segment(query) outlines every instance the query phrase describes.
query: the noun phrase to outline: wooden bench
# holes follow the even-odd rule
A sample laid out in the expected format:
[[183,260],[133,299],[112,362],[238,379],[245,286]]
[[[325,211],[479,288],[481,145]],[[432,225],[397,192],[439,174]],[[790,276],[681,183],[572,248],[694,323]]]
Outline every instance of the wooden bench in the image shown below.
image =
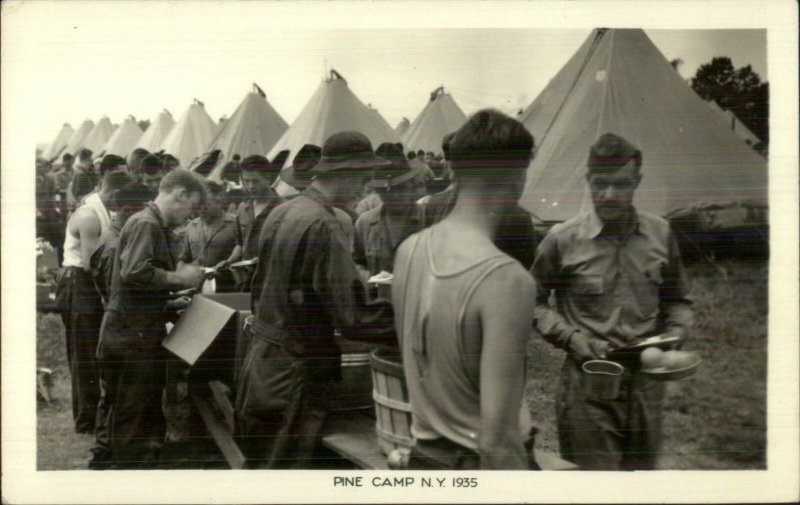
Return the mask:
[[[322,439],[322,445],[358,468],[380,470],[389,470],[386,456],[380,450],[375,429],[375,420],[368,411],[361,411],[331,413],[324,426],[325,434]],[[210,397],[192,396],[192,400],[206,427],[230,467],[234,469],[244,468],[246,459],[233,437],[234,424],[233,408],[228,397],[229,390],[221,383],[212,380],[209,384]],[[578,466],[556,455],[535,449],[534,456],[541,469],[550,471],[577,470]]]
[[[353,463],[358,467],[366,469],[388,470],[387,456],[380,451],[374,427],[374,419],[369,422],[370,418],[362,414],[361,416],[353,416],[351,424],[340,431],[324,436],[322,440],[323,445],[337,454]],[[555,471],[577,470],[578,466],[573,463],[561,458],[557,454],[548,453],[535,449],[534,458],[542,470]]]

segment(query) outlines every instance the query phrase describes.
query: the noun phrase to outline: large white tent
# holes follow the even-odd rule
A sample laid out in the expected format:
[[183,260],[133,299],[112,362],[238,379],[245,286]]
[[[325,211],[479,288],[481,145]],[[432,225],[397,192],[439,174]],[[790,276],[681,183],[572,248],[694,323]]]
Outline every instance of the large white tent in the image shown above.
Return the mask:
[[266,96],[260,88],[254,84],[254,90],[247,94],[230,118],[223,123],[221,129],[205,151],[221,150],[220,156],[215,167],[208,177],[213,180],[220,180],[224,166],[237,153],[241,159],[254,154],[266,155],[288,128],[288,124],[275,110],[268,102]]
[[438,154],[442,153],[442,140],[444,136],[455,131],[463,125],[467,117],[450,95],[445,92],[443,87],[439,87],[431,93],[428,102],[413,122],[400,138],[406,150],[421,150]]
[[128,156],[135,147],[137,142],[143,134],[134,117],[129,115],[114,132],[104,147],[104,154],[113,154],[127,158]]
[[290,150],[286,165],[290,164],[298,150],[305,144],[312,144],[322,147],[326,139],[331,135],[338,132],[352,130],[360,132],[368,137],[374,149],[384,142],[398,142],[398,137],[389,124],[377,113],[366,106],[349,88],[346,80],[333,69],[329,78],[325,79],[289,128],[271,150],[268,156],[271,160],[282,150]]
[[526,185],[520,204],[541,221],[563,221],[591,207],[585,182],[586,162],[590,147],[600,135],[609,132],[622,136],[638,147],[643,153],[643,179],[634,203],[640,209],[663,215],[673,210],[688,207],[697,202],[748,201],[766,203],[767,161],[741,141],[724,122],[683,80],[641,29],[596,29],[520,117],[535,139],[537,146],[536,155],[528,170]]
[[205,110],[203,103],[195,99],[184,114],[170,131],[161,147],[165,152],[178,158],[181,168],[188,168],[194,159],[204,153],[216,133],[216,125]]
[[84,140],[94,128],[95,124],[92,120],[86,119],[81,124],[73,133],[70,137],[65,148],[61,153],[69,153],[75,155],[82,146]]
[[67,146],[68,141],[75,131],[69,123],[64,123],[56,136],[53,140],[44,150],[41,155],[41,157],[47,160],[54,160],[58,159]]
[[104,116],[96,123],[91,131],[82,142],[80,147],[91,150],[95,157],[102,154],[104,148],[110,137],[114,133],[115,129],[108,117]]
[[141,136],[137,142],[134,148],[143,148],[152,153],[160,150],[167,136],[176,123],[168,110],[164,109],[154,120],[152,120],[150,125]]

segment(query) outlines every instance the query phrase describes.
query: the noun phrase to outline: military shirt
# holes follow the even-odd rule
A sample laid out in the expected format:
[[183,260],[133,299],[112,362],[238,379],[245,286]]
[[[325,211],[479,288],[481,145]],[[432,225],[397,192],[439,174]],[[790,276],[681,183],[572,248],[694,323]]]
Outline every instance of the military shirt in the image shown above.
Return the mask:
[[422,229],[421,209],[416,205],[403,216],[394,216],[387,213],[382,204],[361,215],[356,222],[356,243],[354,253],[354,258],[357,263],[365,267],[372,276],[383,271],[392,272],[395,254],[397,248],[404,239]]
[[187,263],[196,263],[201,266],[212,267],[229,257],[236,245],[238,233],[235,216],[225,213],[218,221],[212,224],[207,224],[199,217],[194,219],[187,225],[183,240],[183,246],[179,260]]
[[[553,227],[539,246],[532,272],[537,282],[536,318],[538,327],[545,339],[564,348],[573,332],[580,330],[618,346],[629,344],[638,338],[653,335],[668,328],[683,332],[691,326],[693,318],[691,303],[687,297],[688,287],[677,244],[667,221],[654,215],[638,211],[636,225],[631,233],[620,235],[607,233],[595,212],[590,212]],[[555,308],[548,303],[551,292],[555,295]]]
[[167,272],[176,270],[176,261],[173,253],[172,234],[155,203],[149,202],[145,208],[128,219],[120,234],[117,252],[115,255],[108,309],[122,313],[161,313],[169,299],[170,287],[167,282]]
[[272,197],[258,215],[255,215],[255,202],[252,200],[240,203],[236,213],[237,244],[242,247],[242,259],[247,260],[258,257],[258,240],[260,232],[264,222],[271,211],[283,201],[277,194],[273,193]]

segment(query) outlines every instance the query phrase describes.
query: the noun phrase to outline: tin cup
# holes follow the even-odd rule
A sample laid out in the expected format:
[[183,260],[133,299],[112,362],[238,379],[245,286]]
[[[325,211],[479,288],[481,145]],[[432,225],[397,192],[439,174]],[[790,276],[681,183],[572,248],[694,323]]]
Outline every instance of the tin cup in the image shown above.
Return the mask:
[[585,362],[582,366],[585,390],[590,398],[605,400],[612,400],[618,397],[621,381],[625,368],[618,363],[604,360],[591,360]]

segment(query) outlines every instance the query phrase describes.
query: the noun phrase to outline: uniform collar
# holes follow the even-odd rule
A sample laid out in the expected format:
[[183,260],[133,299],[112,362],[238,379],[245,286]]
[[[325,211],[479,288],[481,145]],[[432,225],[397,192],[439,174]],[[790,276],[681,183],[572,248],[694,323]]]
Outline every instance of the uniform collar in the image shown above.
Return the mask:
[[333,207],[329,200],[327,196],[325,195],[315,187],[309,187],[301,193],[301,196],[305,196],[310,198],[316,201],[325,207],[329,209]]
[[155,216],[159,223],[161,227],[165,229],[169,229],[163,216],[157,205],[151,201],[146,204],[150,210]]
[[[606,234],[605,225],[595,213],[593,208],[588,214],[587,229],[589,238],[593,239]],[[641,234],[641,222],[638,213],[635,208],[632,210],[635,223],[631,233],[634,234]]]

